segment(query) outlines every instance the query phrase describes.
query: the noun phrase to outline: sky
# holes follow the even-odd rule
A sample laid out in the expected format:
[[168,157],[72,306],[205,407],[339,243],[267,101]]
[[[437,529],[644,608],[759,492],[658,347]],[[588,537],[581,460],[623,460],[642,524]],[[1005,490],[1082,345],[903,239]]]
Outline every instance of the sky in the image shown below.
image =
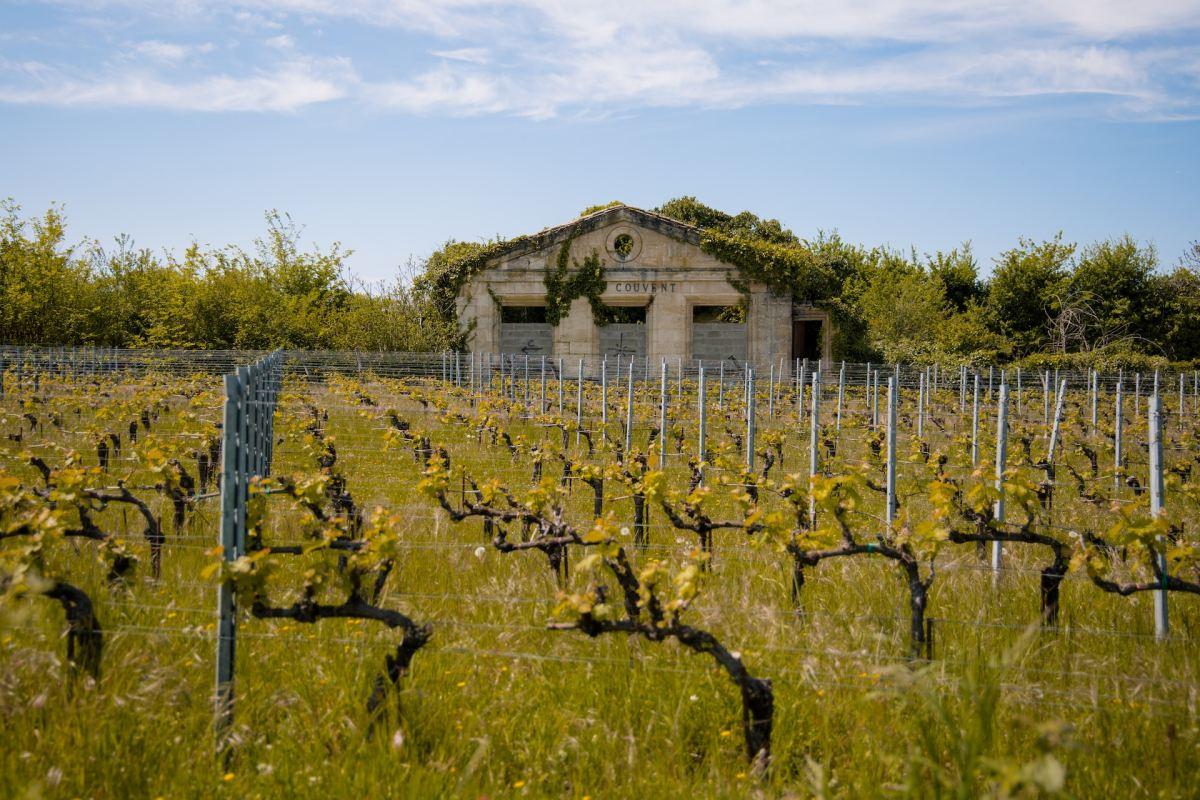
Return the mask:
[[1200,0],[638,0],[1,0],[0,5],[0,198],[11,197],[30,215],[61,203],[74,241],[128,234],[142,247],[179,252],[190,243],[248,245],[265,230],[264,211],[278,208],[304,227],[304,240],[326,248],[336,241],[353,250],[348,267],[365,281],[387,280],[446,241],[522,234],[567,221],[589,205],[617,200],[648,209],[685,194],[732,213],[745,209],[779,220],[805,238],[833,230],[852,242],[933,253],[970,240],[985,274],[998,254],[1026,238],[1064,237],[1081,244],[1126,234],[1157,247],[1163,268],[1173,266],[1200,228]]

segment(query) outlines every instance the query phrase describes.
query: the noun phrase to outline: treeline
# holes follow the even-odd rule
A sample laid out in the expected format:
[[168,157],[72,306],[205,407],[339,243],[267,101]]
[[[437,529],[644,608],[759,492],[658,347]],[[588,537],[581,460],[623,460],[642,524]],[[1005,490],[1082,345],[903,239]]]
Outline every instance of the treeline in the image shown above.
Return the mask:
[[[1091,365],[1107,368],[1200,360],[1200,242],[1165,268],[1154,249],[1125,236],[1080,247],[1059,237],[1046,241],[1023,240],[997,258],[986,280],[968,243],[949,251],[926,254],[852,244],[831,233],[804,240],[776,221],[745,212],[732,216],[684,196],[664,204],[655,211],[704,228],[710,246],[748,263],[746,274],[830,311],[836,323],[835,349],[839,358],[861,361],[1008,363],[1014,361]],[[299,230],[285,214],[268,213],[265,233],[252,248],[191,246],[181,254],[156,254],[121,236],[109,250],[95,242],[69,243],[64,216],[57,207],[28,218],[14,202],[0,203],[0,343],[17,344],[266,349],[270,348],[435,351],[461,344],[451,303],[437,278],[499,243],[451,242],[384,285],[367,285],[351,276],[346,263],[351,253],[336,243],[327,249],[302,250]]]
[[[1081,247],[1057,237],[1047,241],[1022,240],[995,260],[990,276],[984,280],[969,242],[947,252],[924,254],[850,244],[834,234],[803,240],[774,219],[763,219],[747,211],[732,216],[685,196],[666,203],[655,211],[722,234],[721,251],[735,253],[756,249],[783,262],[793,253],[795,265],[787,277],[796,298],[830,309],[836,322],[836,356],[856,361],[973,363],[994,364],[1017,362],[1100,367],[1144,366],[1200,360],[1200,243],[1194,243],[1172,267],[1164,269],[1154,248],[1124,236]],[[755,274],[770,282],[771,271],[758,268]]]
[[1059,362],[1104,367],[1151,365],[1158,361],[1191,362],[1200,356],[1200,247],[1193,250],[1191,263],[1182,262],[1168,271],[1160,271],[1156,250],[1127,236],[1079,247],[1058,237],[1047,241],[1023,240],[999,257],[988,280],[981,280],[969,243],[949,252],[922,256],[873,251],[849,277],[840,299],[865,335],[860,353],[870,352],[894,360],[924,361],[932,358],[997,363],[1021,360],[1043,363]]
[[265,233],[250,250],[235,247],[209,248],[194,244],[179,256],[135,247],[129,237],[119,237],[111,250],[91,241],[70,245],[62,212],[53,207],[39,217],[25,218],[12,200],[0,204],[0,342],[8,344],[175,348],[414,350],[440,350],[453,338],[453,329],[411,290],[411,281],[401,274],[388,284],[366,285],[352,278],[345,265],[351,252],[336,244],[325,250],[301,250],[299,229],[285,214],[268,213]]

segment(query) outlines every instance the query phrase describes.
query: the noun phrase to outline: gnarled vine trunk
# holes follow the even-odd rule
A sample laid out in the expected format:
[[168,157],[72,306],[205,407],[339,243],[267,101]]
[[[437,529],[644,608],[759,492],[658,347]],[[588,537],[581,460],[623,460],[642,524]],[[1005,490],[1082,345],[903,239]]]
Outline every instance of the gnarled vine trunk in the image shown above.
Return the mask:
[[101,658],[103,642],[101,626],[95,614],[92,601],[84,591],[66,582],[56,581],[52,587],[44,592],[45,597],[58,601],[64,610],[68,625],[67,648],[67,658],[73,670],[83,670],[97,680],[100,675]]
[[[389,693],[397,689],[400,681],[408,672],[415,654],[428,642],[432,635],[431,630],[427,625],[414,631],[406,633],[401,643],[397,645],[395,653],[385,656],[385,669],[376,678],[365,708],[371,719],[372,729],[383,716],[385,702]],[[396,708],[397,716],[401,715],[398,698]]]
[[1054,561],[1041,571],[1040,586],[1042,624],[1048,626],[1056,626],[1059,618],[1061,584],[1067,574],[1068,562],[1065,551],[1056,551]]
[[587,481],[594,491],[593,514],[594,518],[599,518],[603,516],[604,495],[604,483],[602,479],[594,479]]
[[634,542],[640,548],[645,548],[649,543],[648,531],[649,513],[644,494],[638,492],[633,495],[634,523]]
[[569,554],[566,544],[547,544],[541,548],[547,556],[551,569],[555,576],[557,584],[560,588],[565,588],[569,577]]
[[793,553],[792,583],[791,581],[791,598],[794,605],[798,607],[800,605],[801,595],[806,581],[805,571],[806,563],[798,556]]
[[774,705],[773,689],[770,679],[750,678],[739,682],[743,706],[743,727],[747,754],[756,772],[764,774],[770,763]]
[[910,595],[910,649],[913,657],[920,656],[923,648],[927,645],[927,632],[925,616],[927,610],[928,584],[920,579],[919,571],[916,563],[910,564],[905,563],[905,567],[908,580]]

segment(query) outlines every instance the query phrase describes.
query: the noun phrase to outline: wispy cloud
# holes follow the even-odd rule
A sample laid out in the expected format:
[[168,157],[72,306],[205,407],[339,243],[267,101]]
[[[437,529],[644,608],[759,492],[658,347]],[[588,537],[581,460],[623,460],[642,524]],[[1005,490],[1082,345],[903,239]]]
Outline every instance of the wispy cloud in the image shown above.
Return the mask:
[[265,44],[269,47],[279,50],[285,51],[294,49],[296,44],[295,40],[291,35],[285,34],[281,34],[265,40]]
[[434,50],[429,53],[438,58],[477,64],[486,64],[490,59],[490,54],[488,48],[478,47],[471,47],[446,50]]
[[586,39],[619,30],[664,26],[679,33],[750,39],[781,39],[811,37],[864,40],[941,41],[995,33],[1032,30],[1076,35],[1102,40],[1200,26],[1200,6],[1192,0],[1143,0],[1134,7],[1126,0],[658,0],[610,0],[604,3],[583,3],[558,0],[42,0],[50,3],[97,9],[125,9],[158,16],[197,16],[227,13],[305,16],[315,18],[354,20],[368,25],[411,29],[449,37],[486,33],[511,23],[514,17]]
[[[50,59],[14,58],[0,70],[0,101],[55,104],[140,105],[181,109],[288,111],[340,98],[406,113],[466,115],[505,113],[541,118],[567,113],[608,114],[658,106],[733,107],[765,103],[930,103],[944,106],[1017,103],[1031,97],[1070,95],[1092,97],[1089,113],[1156,119],[1193,116],[1199,108],[1200,5],[1193,0],[1142,0],[1132,12],[1126,0],[841,0],[617,0],[591,4],[544,0],[113,0],[47,0],[112,16],[148,33],[133,50],[142,60],[132,64],[103,51],[92,71],[60,65]],[[160,26],[178,30],[181,23],[210,40],[222,32],[232,36],[241,61],[223,61],[211,44],[183,44],[153,33]],[[393,37],[425,44],[397,58],[377,43]],[[363,39],[376,43],[375,50],[361,51]],[[11,67],[37,61],[38,69]]]
[[293,112],[310,105],[346,97],[348,87],[354,83],[353,71],[348,62],[339,59],[322,61],[300,60],[285,62],[272,70],[236,76],[220,74],[196,79],[169,80],[150,71],[127,71],[93,77],[81,77],[44,64],[24,64],[21,69],[30,79],[24,87],[0,86],[0,102],[63,106],[140,107],[209,112],[244,111]]
[[445,112],[460,114],[477,114],[513,110],[512,89],[483,74],[463,72],[444,66],[405,81],[379,83],[364,87],[363,95],[368,101],[379,105],[416,113]]
[[210,42],[191,44],[153,40],[147,40],[136,43],[132,48],[133,52],[150,60],[171,64],[176,64],[192,56],[210,53],[215,49],[215,45]]

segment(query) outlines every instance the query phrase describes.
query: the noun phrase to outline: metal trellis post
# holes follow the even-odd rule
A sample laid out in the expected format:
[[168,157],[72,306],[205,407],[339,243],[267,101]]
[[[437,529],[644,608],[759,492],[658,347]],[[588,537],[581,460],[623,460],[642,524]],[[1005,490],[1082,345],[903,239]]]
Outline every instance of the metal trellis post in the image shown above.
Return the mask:
[[886,466],[885,523],[889,533],[895,521],[896,505],[896,455],[897,439],[896,431],[898,396],[898,383],[895,377],[889,377],[887,384],[887,400],[886,417],[887,421],[886,438]]
[[[820,385],[821,373],[819,368],[812,373],[810,435],[810,487],[812,479],[818,474],[819,463],[818,450],[819,426],[819,408],[821,393]],[[816,512],[815,497],[810,495],[810,526],[815,529],[816,525]]]
[[746,462],[748,469],[753,470],[755,465],[756,404],[754,385],[754,372],[751,368],[747,373],[747,416],[746,423],[747,427],[746,440]]
[[[1002,527],[1005,521],[1005,494],[1003,481],[1006,467],[1008,423],[1008,386],[1002,383],[999,392],[997,424],[997,439],[995,485],[997,496],[995,508],[995,520]],[[1001,568],[1003,547],[1001,541],[993,541],[991,549],[991,568],[995,577]]]
[[[1150,509],[1152,516],[1158,517],[1163,515],[1163,463],[1161,433],[1161,399],[1157,391],[1151,397],[1149,415],[1149,471]],[[1168,566],[1162,537],[1158,536],[1157,546],[1152,556],[1156,562],[1155,569],[1159,576],[1160,588],[1153,592],[1155,625],[1155,635],[1157,639],[1165,639],[1169,632],[1168,595],[1166,587]]]
[[661,362],[660,428],[659,433],[660,444],[659,463],[660,470],[665,470],[666,466],[667,450],[666,442],[667,438],[668,374],[667,362],[664,357]]
[[698,469],[703,482],[703,466],[706,455],[706,397],[705,370],[702,364],[698,367],[698,443],[697,456],[700,463]]

